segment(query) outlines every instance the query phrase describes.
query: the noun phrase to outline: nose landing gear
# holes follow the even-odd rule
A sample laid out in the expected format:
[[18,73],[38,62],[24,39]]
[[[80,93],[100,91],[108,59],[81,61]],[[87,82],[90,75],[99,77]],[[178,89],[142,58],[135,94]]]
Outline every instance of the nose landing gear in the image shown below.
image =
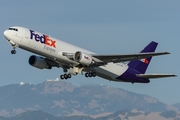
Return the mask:
[[11,54],[16,54],[16,50],[11,50]]
[[13,50],[11,50],[11,54],[16,54],[16,49],[15,51],[16,47],[16,44],[11,44],[13,48]]

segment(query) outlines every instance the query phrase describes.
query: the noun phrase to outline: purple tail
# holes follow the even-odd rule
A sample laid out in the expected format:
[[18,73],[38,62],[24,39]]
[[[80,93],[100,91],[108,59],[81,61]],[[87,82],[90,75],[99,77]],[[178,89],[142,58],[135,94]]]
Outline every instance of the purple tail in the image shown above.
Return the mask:
[[[145,73],[148,66],[150,62],[152,57],[147,57],[149,58],[145,58],[140,60],[133,60],[128,63],[128,66],[138,71],[143,74]],[[150,52],[154,52],[158,44],[159,43],[157,43],[153,41],[147,45],[141,52],[141,53]]]

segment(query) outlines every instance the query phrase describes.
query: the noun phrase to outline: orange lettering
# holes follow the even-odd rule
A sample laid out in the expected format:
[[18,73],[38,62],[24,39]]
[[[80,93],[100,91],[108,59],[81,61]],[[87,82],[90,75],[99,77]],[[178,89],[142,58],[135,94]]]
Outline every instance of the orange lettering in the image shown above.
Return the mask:
[[55,46],[56,41],[51,40],[51,45],[49,46],[54,46],[52,47],[56,48],[56,44]]
[[49,41],[49,36],[45,36],[45,44],[50,46]]
[[56,41],[54,40],[52,40],[48,37],[50,36],[45,35],[45,44],[49,46],[51,46],[55,48],[56,48]]

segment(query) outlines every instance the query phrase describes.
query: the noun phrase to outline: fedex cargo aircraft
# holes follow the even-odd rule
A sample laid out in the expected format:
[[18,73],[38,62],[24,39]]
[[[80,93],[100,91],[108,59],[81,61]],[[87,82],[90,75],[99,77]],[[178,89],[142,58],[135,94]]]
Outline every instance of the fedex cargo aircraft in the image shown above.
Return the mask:
[[[29,51],[36,54],[29,57],[29,64],[36,68],[43,69],[50,69],[53,67],[61,67],[65,73],[59,76],[62,79],[68,79],[72,77],[71,75],[83,74],[85,71],[85,77],[93,77],[98,76],[111,81],[123,82],[138,83],[149,83],[151,79],[155,78],[170,77],[177,76],[173,74],[145,74],[147,68],[150,63],[152,56],[156,56],[160,55],[171,54],[168,52],[155,52],[156,47],[159,44],[153,41],[148,44],[140,53],[132,54],[115,54],[111,55],[103,54],[97,54],[79,47],[73,45],[57,39],[49,36],[45,34],[26,28],[17,26],[15,27],[11,27],[7,30],[4,31],[4,35],[8,42],[9,42],[13,49],[11,52],[12,54],[16,54],[16,47]],[[128,61],[128,64],[123,63]]]

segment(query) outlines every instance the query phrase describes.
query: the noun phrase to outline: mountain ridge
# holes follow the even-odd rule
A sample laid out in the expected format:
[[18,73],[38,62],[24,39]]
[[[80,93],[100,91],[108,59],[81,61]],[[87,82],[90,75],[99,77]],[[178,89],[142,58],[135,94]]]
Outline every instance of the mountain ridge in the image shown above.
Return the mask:
[[37,85],[29,84],[13,84],[0,87],[0,97],[1,95],[0,104],[0,116],[13,116],[24,112],[30,110],[41,110],[55,116],[63,116],[76,114],[83,115],[94,115],[106,113],[111,113],[115,112],[119,110],[130,110],[135,109],[140,110],[146,112],[162,112],[170,110],[177,111],[177,108],[173,106],[165,104],[157,99],[149,96],[135,93],[125,90],[119,88],[115,88],[103,85],[86,85],[78,87],[73,85],[70,83],[63,81],[46,81]]
[[32,111],[27,111],[19,114],[15,116],[9,117],[0,117],[0,120],[25,120],[23,119],[30,120],[34,119],[39,120],[43,120],[41,119],[48,120],[81,120],[79,119],[88,120],[150,120],[154,119],[167,120],[180,120],[180,112],[173,111],[159,112],[147,112],[139,111],[135,109],[131,110],[123,110],[117,111],[113,113],[105,114],[100,116],[80,115],[62,116],[54,116],[48,113],[44,112],[40,110]]

